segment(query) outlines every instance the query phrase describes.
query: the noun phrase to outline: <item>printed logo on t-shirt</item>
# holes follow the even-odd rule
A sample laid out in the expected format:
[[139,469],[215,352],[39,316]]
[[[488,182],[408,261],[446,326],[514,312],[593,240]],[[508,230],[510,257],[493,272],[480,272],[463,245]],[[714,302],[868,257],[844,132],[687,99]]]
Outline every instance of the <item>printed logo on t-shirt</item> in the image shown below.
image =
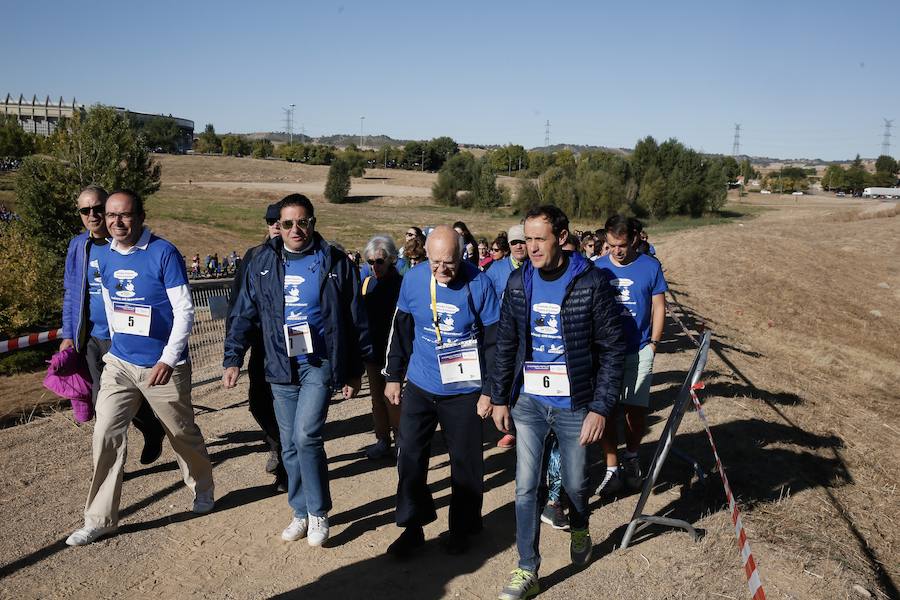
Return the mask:
[[[454,332],[455,324],[454,315],[459,312],[459,308],[454,305],[441,302],[436,303],[436,308],[438,315],[438,325],[442,333]],[[434,331],[432,327],[430,331]]]
[[99,269],[99,261],[95,259],[89,262],[89,266],[92,268],[91,275],[93,280],[91,285],[100,285],[102,282],[101,275]]
[[300,302],[300,291],[299,286],[306,281],[302,276],[296,275],[285,275],[284,280],[284,301],[286,305],[292,305]]
[[625,278],[618,278],[610,280],[610,284],[617,289],[620,294],[616,296],[616,300],[621,303],[632,303],[630,286],[634,284],[633,280]]
[[135,291],[134,280],[138,275],[138,273],[129,269],[121,269],[115,271],[113,275],[117,282],[115,289],[115,296],[122,298],[131,298],[135,296]]
[[535,320],[534,329],[536,332],[547,335],[554,335],[559,333],[558,324],[558,316],[560,312],[560,305],[549,303],[539,303],[533,305],[533,312],[538,314]]

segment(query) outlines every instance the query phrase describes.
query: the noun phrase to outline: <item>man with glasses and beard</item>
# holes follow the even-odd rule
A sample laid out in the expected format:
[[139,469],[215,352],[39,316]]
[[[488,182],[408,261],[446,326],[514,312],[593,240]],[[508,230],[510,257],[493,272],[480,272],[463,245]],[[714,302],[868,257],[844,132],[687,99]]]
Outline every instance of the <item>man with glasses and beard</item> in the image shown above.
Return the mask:
[[235,387],[252,330],[260,329],[266,354],[265,375],[271,385],[282,447],[282,457],[288,480],[288,501],[294,516],[281,535],[285,541],[296,541],[306,536],[309,546],[321,546],[329,537],[328,513],[332,507],[323,432],[332,391],[343,385],[343,397],[349,399],[358,393],[365,360],[371,356],[367,319],[361,297],[358,273],[344,252],[328,244],[315,230],[314,206],[306,196],[293,193],[280,201],[280,236],[270,241],[246,264],[240,291],[229,316],[231,325],[225,341],[223,383],[226,389]]
[[[63,339],[60,345],[60,352],[71,347],[84,356],[92,381],[92,404],[96,405],[103,365],[103,356],[110,349],[111,339],[101,292],[100,263],[108,252],[109,234],[104,217],[107,193],[101,186],[88,186],[77,197],[77,206],[85,231],[72,239],[69,244],[65,265],[63,315]],[[165,432],[146,400],[142,400],[132,422],[143,435],[144,443],[140,459],[141,464],[151,464],[160,457]]]
[[111,350],[103,356],[104,366],[96,407],[96,423],[93,434],[93,476],[84,513],[86,523],[65,541],[70,546],[86,545],[116,530],[127,445],[127,429],[142,400],[147,400],[162,423],[175,453],[185,483],[194,495],[192,511],[198,514],[210,513],[214,505],[212,468],[201,431],[195,422],[191,398],[191,365],[188,354],[188,340],[193,323],[194,312],[183,256],[173,244],[152,234],[144,224],[145,214],[139,194],[124,190],[110,194],[105,206],[105,220],[112,240],[99,267],[103,299],[112,338]]

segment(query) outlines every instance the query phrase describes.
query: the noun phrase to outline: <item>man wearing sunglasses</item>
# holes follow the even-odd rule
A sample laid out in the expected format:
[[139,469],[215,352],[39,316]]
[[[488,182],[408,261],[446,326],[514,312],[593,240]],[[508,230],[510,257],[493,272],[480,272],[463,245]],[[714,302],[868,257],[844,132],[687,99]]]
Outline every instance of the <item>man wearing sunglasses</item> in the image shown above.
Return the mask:
[[361,298],[358,272],[344,252],[327,243],[315,230],[314,206],[306,196],[293,193],[280,201],[280,236],[268,242],[246,265],[239,294],[230,313],[231,324],[224,344],[223,383],[226,389],[235,387],[252,330],[260,328],[265,349],[265,377],[271,385],[282,447],[282,456],[288,479],[288,502],[294,516],[281,535],[285,541],[296,541],[306,536],[309,546],[321,546],[329,537],[328,513],[332,507],[323,432],[332,391],[342,386],[344,398],[349,399],[358,392],[365,359],[371,356],[367,319]]
[[[92,404],[96,405],[103,366],[103,356],[110,349],[111,339],[101,292],[100,263],[108,252],[109,236],[104,216],[107,193],[101,186],[88,186],[77,197],[77,206],[85,231],[72,239],[69,244],[65,264],[63,314],[63,339],[60,346],[60,351],[73,348],[84,356],[92,379]],[[164,430],[146,400],[142,401],[132,422],[143,435],[144,442],[140,460],[141,464],[151,464],[161,456]]]
[[473,263],[463,260],[464,239],[448,226],[442,225],[435,228],[426,239],[427,261],[409,270],[403,279],[390,335],[385,374],[386,382],[385,395],[392,404],[401,406],[398,463],[399,479],[397,497],[396,522],[404,531],[386,552],[400,558],[409,557],[424,541],[423,527],[436,520],[435,504],[426,483],[432,438],[439,423],[448,447],[451,467],[451,494],[446,551],[451,554],[464,553],[468,547],[468,536],[482,529],[483,474],[482,421],[490,414],[490,377],[499,305],[491,284]]
[[[287,492],[287,476],[282,459],[279,427],[276,419],[271,388],[265,377],[265,349],[260,329],[256,328],[248,334],[250,351],[247,369],[249,383],[248,396],[248,404],[249,410],[263,432],[270,449],[265,471],[275,475],[274,488],[279,492]],[[268,206],[265,214],[266,236],[262,243],[249,249],[241,260],[235,262],[237,266],[233,282],[229,302],[229,316],[226,320],[226,337],[231,325],[230,311],[240,293],[247,265],[253,257],[265,248],[268,242],[280,237],[280,204],[274,203]]]
[[124,190],[110,194],[105,207],[106,225],[113,239],[100,266],[103,299],[112,338],[110,350],[103,358],[105,363],[96,405],[96,423],[93,435],[93,476],[84,513],[85,525],[66,539],[67,545],[78,546],[88,544],[116,530],[127,445],[127,429],[142,400],[147,400],[164,425],[185,483],[194,495],[192,513],[203,514],[210,512],[214,506],[212,468],[202,434],[195,422],[191,398],[191,365],[188,354],[188,339],[192,328],[194,313],[184,260],[176,247],[167,241],[152,234],[144,224],[145,215],[142,198],[134,192]]

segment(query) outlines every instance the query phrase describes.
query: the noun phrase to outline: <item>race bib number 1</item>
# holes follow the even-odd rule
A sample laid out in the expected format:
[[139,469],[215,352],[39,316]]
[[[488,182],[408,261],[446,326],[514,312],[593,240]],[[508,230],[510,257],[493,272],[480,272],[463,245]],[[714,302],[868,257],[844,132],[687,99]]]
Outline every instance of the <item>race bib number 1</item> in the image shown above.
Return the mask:
[[526,362],[524,366],[524,392],[531,395],[565,397],[570,396],[570,387],[566,363],[546,362]]
[[309,354],[313,352],[313,343],[310,328],[308,323],[294,324],[294,325],[284,324],[284,331],[285,340],[288,357],[293,357],[301,355]]
[[455,344],[437,348],[437,356],[442,384],[454,387],[468,387],[481,385],[481,374],[477,343],[472,341],[461,344]]
[[113,302],[113,331],[116,333],[123,333],[147,337],[150,333],[150,328],[152,311],[151,306],[119,302]]

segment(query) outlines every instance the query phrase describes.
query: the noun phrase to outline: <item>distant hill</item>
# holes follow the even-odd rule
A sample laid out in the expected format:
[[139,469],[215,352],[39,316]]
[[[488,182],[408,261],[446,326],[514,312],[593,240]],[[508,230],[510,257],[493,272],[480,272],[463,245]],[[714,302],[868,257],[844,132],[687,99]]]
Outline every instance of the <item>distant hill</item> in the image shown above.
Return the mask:
[[625,156],[630,155],[633,149],[621,148],[614,148],[590,145],[566,144],[555,144],[555,145],[535,147],[528,150],[550,154],[564,150],[569,150],[576,154],[591,151],[605,151]]
[[[345,147],[352,144],[359,145],[361,137],[357,134],[335,134],[327,136],[314,137],[294,132],[293,137],[294,143],[313,143],[341,147]],[[364,135],[364,144],[365,148],[380,148],[384,146],[401,146],[413,140],[398,140],[385,135]],[[288,143],[290,138],[288,132],[255,132],[244,134],[237,134],[251,140],[262,139],[267,139],[275,143]]]

